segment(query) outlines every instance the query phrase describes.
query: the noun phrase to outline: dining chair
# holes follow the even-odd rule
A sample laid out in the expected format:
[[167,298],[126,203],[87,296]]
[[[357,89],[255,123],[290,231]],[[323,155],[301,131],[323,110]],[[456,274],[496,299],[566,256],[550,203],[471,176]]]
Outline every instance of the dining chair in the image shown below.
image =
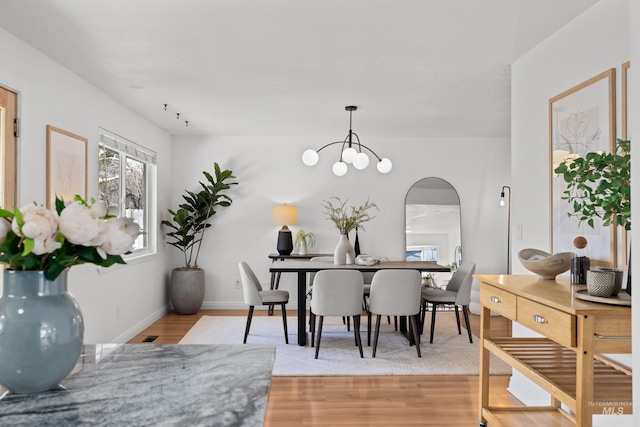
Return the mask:
[[[319,256],[315,257],[311,257],[310,261],[314,261],[327,262],[333,263],[335,257],[331,256]],[[316,273],[314,272],[309,273],[307,292],[307,297],[311,297],[313,282]],[[343,324],[347,325],[347,330],[350,331],[350,321],[348,317],[343,317]],[[309,319],[309,324],[311,324],[311,319]]]
[[255,306],[267,306],[271,308],[276,305],[280,305],[281,307],[285,339],[285,341],[288,345],[288,334],[286,314],[286,305],[289,299],[289,292],[284,290],[263,290],[261,285],[254,272],[246,262],[240,262],[239,267],[242,285],[243,287],[244,303],[249,306],[243,342],[246,344],[248,334],[249,334],[251,323]]
[[397,270],[390,269],[377,271],[372,279],[369,303],[368,322],[368,335],[370,335],[371,318],[372,313],[376,313],[376,321],[372,357],[375,357],[376,353],[382,315],[393,316],[406,316],[409,321],[409,330],[413,335],[418,357],[421,357],[419,334],[419,323],[421,294],[422,287],[420,271],[414,270]]
[[428,304],[431,304],[431,318],[430,343],[433,343],[436,314],[438,305],[454,305],[458,330],[461,335],[461,328],[459,312],[461,306],[464,317],[470,343],[473,343],[472,335],[469,323],[468,308],[470,301],[471,288],[476,265],[471,262],[465,262],[454,272],[445,290],[433,289],[430,288],[422,290],[422,301],[421,332],[423,331],[427,308]]
[[[355,344],[359,347],[360,357],[364,358],[360,334],[360,319],[362,311],[363,279],[361,273],[356,270],[322,270],[316,273],[314,280],[310,311],[311,329],[311,345],[315,347],[315,359],[318,358],[322,333],[323,321],[325,316],[340,316],[353,318]],[[315,342],[316,316],[319,317],[317,342]]]

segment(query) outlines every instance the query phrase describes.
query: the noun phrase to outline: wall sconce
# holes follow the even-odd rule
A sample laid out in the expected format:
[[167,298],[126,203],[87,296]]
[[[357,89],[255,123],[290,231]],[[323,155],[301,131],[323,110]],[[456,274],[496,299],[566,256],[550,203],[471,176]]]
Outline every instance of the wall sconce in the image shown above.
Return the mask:
[[272,212],[272,223],[275,225],[282,225],[282,228],[279,230],[277,244],[277,250],[280,255],[290,255],[293,249],[293,245],[292,234],[287,225],[293,225],[298,224],[297,206],[284,204],[280,205],[274,206]]
[[[338,141],[327,144],[317,150],[308,149],[303,153],[302,158],[304,164],[308,166],[314,166],[318,161],[319,157],[318,153],[325,148],[337,144],[342,144],[341,152],[339,160],[333,164],[333,173],[337,176],[342,176],[346,174],[348,169],[347,164],[350,163],[357,169],[365,169],[369,163],[369,157],[361,150],[364,148],[373,154],[378,159],[377,168],[380,173],[388,173],[392,168],[392,162],[387,158],[380,158],[373,150],[361,143],[357,134],[351,130],[352,118],[352,112],[357,110],[357,106],[346,106],[344,110],[349,111],[350,121],[349,132],[344,141]],[[357,142],[352,141],[354,136]]]
[[511,270],[511,257],[510,248],[511,244],[510,231],[511,228],[510,223],[511,222],[510,217],[511,195],[511,188],[508,186],[503,186],[501,191],[500,200],[500,206],[503,207],[505,206],[505,190],[508,190],[508,199],[507,203],[508,215],[507,238],[507,274],[510,274]]

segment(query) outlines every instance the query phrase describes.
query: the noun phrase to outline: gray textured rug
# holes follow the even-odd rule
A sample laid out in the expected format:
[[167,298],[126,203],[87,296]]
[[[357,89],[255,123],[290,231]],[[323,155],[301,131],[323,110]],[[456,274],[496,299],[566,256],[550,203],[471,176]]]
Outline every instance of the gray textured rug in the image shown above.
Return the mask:
[[[278,312],[272,317],[254,316],[246,345],[270,345],[276,347],[276,356],[273,371],[273,376],[335,376],[346,375],[353,376],[376,375],[477,375],[479,371],[479,339],[474,336],[474,344],[469,343],[465,329],[458,335],[455,320],[443,317],[437,321],[433,345],[429,343],[428,329],[422,337],[421,350],[423,358],[418,358],[415,347],[409,345],[407,339],[398,332],[383,319],[380,332],[376,357],[372,358],[372,347],[366,346],[366,317],[361,325],[364,359],[360,359],[352,331],[347,331],[340,318],[325,318],[321,345],[318,359],[314,359],[315,349],[309,346],[303,347],[297,345],[297,335],[295,317],[288,319],[290,345],[285,344],[281,317]],[[232,316],[203,316],[183,338],[179,344],[242,344],[246,317]],[[510,374],[511,370],[505,363],[492,355],[491,374]]]

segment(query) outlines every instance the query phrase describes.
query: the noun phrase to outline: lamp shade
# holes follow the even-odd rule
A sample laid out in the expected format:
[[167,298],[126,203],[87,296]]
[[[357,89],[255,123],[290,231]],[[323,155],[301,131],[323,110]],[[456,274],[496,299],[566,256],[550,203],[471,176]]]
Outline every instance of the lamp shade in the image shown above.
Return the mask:
[[284,204],[274,206],[272,212],[272,223],[275,225],[293,225],[298,224],[298,220],[297,207],[293,205],[288,205]]

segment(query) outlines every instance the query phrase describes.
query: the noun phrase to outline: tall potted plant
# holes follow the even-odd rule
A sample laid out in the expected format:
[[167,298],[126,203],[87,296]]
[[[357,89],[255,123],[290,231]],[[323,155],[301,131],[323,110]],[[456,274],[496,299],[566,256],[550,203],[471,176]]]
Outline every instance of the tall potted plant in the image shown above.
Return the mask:
[[[577,217],[581,224],[584,220],[590,227],[594,228],[594,218],[601,218],[603,226],[613,225],[622,227],[627,231],[631,230],[631,214],[630,141],[617,139],[616,149],[613,153],[597,152],[588,152],[584,158],[567,159],[554,169],[555,174],[562,175],[568,187],[564,192],[561,198],[569,203],[572,210],[567,215]],[[627,284],[627,292],[631,295],[631,283],[629,270]]]
[[231,205],[232,199],[223,193],[238,183],[228,181],[235,178],[231,170],[221,170],[218,163],[214,163],[214,174],[203,171],[206,182],[199,181],[201,189],[197,192],[185,190],[186,194],[182,196],[185,202],[179,205],[177,210],[168,210],[172,216],[172,220],[165,220],[161,223],[171,229],[166,234],[171,239],[168,243],[182,252],[184,256],[184,266],[176,268],[172,271],[171,282],[171,300],[174,308],[178,314],[193,314],[201,307],[204,297],[205,284],[204,277],[204,270],[199,267],[198,258],[205,233],[211,225],[210,220],[219,207],[227,207]]

